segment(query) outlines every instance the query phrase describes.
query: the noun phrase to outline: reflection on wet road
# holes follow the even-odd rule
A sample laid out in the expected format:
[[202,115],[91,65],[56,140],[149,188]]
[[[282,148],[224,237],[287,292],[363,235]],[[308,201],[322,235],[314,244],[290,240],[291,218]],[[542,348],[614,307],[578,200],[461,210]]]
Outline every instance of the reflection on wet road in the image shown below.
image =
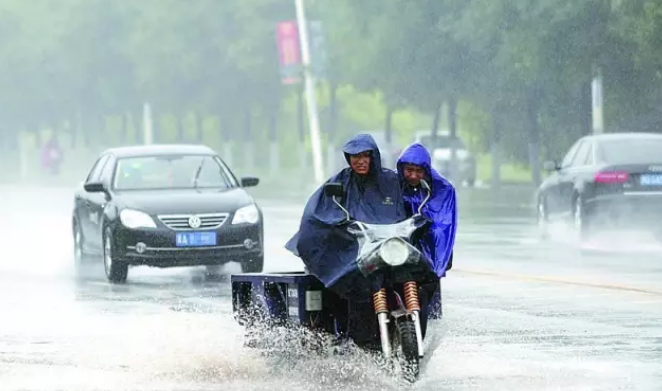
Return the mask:
[[[127,284],[116,286],[106,283],[100,263],[86,272],[86,280],[75,280],[72,265],[70,223],[71,193],[52,190],[47,204],[36,202],[46,196],[17,189],[4,193],[0,211],[9,223],[0,227],[4,246],[0,266],[0,390],[28,389],[33,390],[326,390],[347,389],[376,390],[401,389],[401,385],[370,372],[360,377],[361,361],[345,362],[338,358],[285,364],[267,360],[242,347],[242,331],[232,318],[228,281],[207,279],[200,268],[164,269],[132,268]],[[662,272],[662,257],[641,253],[606,254],[580,250],[562,237],[546,244],[537,240],[531,219],[514,214],[473,215],[464,211],[453,272],[443,281],[444,303],[443,339],[415,388],[423,390],[659,390],[662,378],[662,290],[658,287]],[[299,270],[302,264],[281,248],[296,227],[300,206],[264,201],[267,242],[266,270]],[[227,272],[238,272],[237,265],[227,265]],[[38,205],[31,210],[20,209],[27,204]]]

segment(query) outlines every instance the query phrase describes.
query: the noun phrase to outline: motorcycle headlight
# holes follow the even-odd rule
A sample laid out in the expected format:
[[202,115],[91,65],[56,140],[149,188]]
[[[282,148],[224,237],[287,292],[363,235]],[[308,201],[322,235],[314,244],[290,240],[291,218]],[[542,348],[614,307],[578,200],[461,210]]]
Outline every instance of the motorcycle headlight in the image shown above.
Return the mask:
[[120,221],[125,227],[133,229],[138,228],[156,228],[156,225],[153,219],[147,214],[143,212],[135,210],[129,209],[125,209],[120,212]]
[[383,243],[379,250],[379,254],[384,262],[391,266],[399,266],[405,263],[409,256],[409,249],[406,243],[400,239],[390,239]]
[[254,224],[259,221],[259,212],[256,206],[253,204],[241,208],[236,211],[233,218],[232,224],[239,224],[243,223]]

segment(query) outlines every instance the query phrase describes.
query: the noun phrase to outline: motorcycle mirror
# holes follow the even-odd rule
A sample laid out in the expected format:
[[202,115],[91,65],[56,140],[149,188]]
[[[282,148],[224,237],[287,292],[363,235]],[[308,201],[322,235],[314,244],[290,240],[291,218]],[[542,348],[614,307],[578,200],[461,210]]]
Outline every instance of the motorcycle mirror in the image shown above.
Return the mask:
[[422,214],[422,212],[423,208],[429,199],[431,195],[431,189],[429,185],[425,180],[421,179],[421,186],[427,191],[427,195],[424,200],[420,205],[417,212],[418,214]]
[[431,191],[429,184],[423,179],[421,179],[421,184],[423,188],[429,191],[430,189]]
[[346,217],[346,221],[349,221],[351,217],[349,211],[342,206],[338,201],[344,194],[344,188],[342,183],[335,183],[331,182],[333,183],[328,183],[324,185],[324,194],[328,197],[332,197],[334,203],[345,213]]
[[342,184],[340,183],[328,183],[324,185],[324,193],[326,196],[333,197],[342,197],[344,193],[344,189]]

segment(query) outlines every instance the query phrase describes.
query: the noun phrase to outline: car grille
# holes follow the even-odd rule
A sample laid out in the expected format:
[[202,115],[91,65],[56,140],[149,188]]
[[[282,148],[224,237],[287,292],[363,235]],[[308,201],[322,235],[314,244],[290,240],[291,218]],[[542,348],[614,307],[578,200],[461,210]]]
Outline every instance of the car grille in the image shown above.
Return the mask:
[[[217,213],[213,214],[204,214],[170,215],[162,215],[158,216],[159,220],[168,227],[174,230],[202,230],[215,229],[221,226],[227,219],[229,215],[228,213]],[[193,216],[197,216],[200,220],[200,227],[192,228],[189,223],[189,219]]]

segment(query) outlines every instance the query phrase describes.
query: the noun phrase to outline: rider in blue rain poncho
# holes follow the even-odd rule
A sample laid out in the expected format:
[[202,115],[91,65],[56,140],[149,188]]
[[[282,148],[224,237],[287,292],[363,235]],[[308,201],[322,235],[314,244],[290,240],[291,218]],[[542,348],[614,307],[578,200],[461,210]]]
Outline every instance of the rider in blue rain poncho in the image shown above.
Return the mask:
[[444,277],[452,265],[452,259],[457,223],[456,191],[452,184],[431,167],[431,157],[425,146],[415,142],[404,150],[397,162],[398,175],[403,187],[403,195],[408,216],[410,216],[416,212],[427,194],[422,188],[420,182],[422,178],[428,183],[432,191],[430,198],[422,210],[423,215],[433,222],[420,240],[419,247],[429,260],[432,269],[438,278]]
[[[338,302],[332,305],[339,323],[348,327],[340,333],[351,338],[358,344],[368,347],[379,346],[378,327],[371,298],[372,282],[361,274],[357,267],[358,243],[354,237],[336,225],[347,217],[333,201],[331,197],[325,196],[322,185],[309,199],[303,213],[299,230],[286,245],[287,249],[302,259],[309,272],[320,280],[329,289],[348,301],[347,308]],[[350,167],[344,169],[329,179],[326,183],[342,183],[345,190],[344,198],[339,201],[349,212],[352,218],[366,223],[389,224],[404,220],[406,216],[399,179],[396,172],[382,168],[380,151],[371,135],[361,134],[348,141],[343,147],[343,153]]]
[[[335,287],[340,295],[356,298],[358,271],[356,263],[358,244],[354,238],[336,224],[344,220],[346,216],[330,197],[324,196],[323,185],[310,197],[304,210],[299,230],[286,245],[287,249],[302,259],[309,271],[328,287]],[[376,143],[370,135],[361,134],[348,141],[343,147],[343,153],[350,167],[344,169],[326,181],[344,184],[345,195],[340,202],[349,211],[352,218],[367,223],[396,223],[406,218],[400,183],[396,172],[381,167],[381,155]],[[361,288],[369,289],[363,283]]]

